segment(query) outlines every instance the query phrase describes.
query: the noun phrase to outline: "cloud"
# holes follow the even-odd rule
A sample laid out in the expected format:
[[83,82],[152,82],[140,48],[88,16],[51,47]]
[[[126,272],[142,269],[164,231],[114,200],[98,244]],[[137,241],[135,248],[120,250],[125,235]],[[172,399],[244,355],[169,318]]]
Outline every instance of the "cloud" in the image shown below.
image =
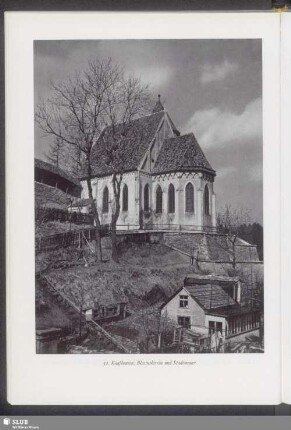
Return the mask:
[[200,144],[205,148],[216,147],[223,147],[228,144],[241,142],[251,139],[260,139],[262,136],[262,102],[261,98],[257,98],[246,105],[244,111],[238,114],[228,111],[224,111],[219,108],[215,108],[197,111],[190,120],[187,125],[187,130],[194,132]]
[[171,67],[163,66],[151,66],[153,67],[138,68],[134,68],[130,70],[130,74],[141,80],[144,84],[148,84],[154,88],[163,86],[167,84],[171,79],[173,75],[174,71]]
[[263,167],[262,163],[260,163],[253,166],[249,169],[248,174],[249,179],[256,182],[261,181],[262,181],[263,177]]
[[200,80],[202,84],[204,84],[223,80],[229,75],[234,72],[238,70],[238,64],[229,62],[230,61],[226,60],[225,61],[219,64],[214,65],[210,64],[206,64],[202,66],[201,74],[201,78]]
[[232,166],[228,166],[228,167],[223,168],[219,170],[219,177],[222,178],[230,176],[228,175],[233,175],[237,170],[236,168]]

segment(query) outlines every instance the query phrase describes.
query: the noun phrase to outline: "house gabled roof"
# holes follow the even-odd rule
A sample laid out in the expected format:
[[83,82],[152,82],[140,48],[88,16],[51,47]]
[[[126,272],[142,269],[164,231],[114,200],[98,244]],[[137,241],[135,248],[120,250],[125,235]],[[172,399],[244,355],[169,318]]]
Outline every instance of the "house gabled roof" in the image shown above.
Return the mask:
[[187,276],[184,281],[184,285],[186,286],[196,284],[194,285],[201,284],[217,284],[221,285],[225,284],[228,285],[235,284],[240,281],[240,277],[233,277],[218,275],[201,275],[194,273],[192,274]]
[[208,311],[216,308],[220,308],[228,306],[237,305],[237,303],[220,285],[214,284],[206,284],[202,285],[197,285],[189,286],[185,287],[191,296],[203,309]]
[[[113,129],[111,126],[106,128],[102,133],[99,139],[92,149],[91,163],[92,167],[92,176],[104,176],[111,175],[118,166],[113,166],[109,160],[109,155],[111,150],[120,151],[120,154],[123,172],[128,172],[137,170],[156,133],[165,114],[165,111],[159,111],[132,121],[128,124],[117,124],[115,127],[115,133],[119,135],[118,144],[117,142],[118,148],[114,147],[116,144],[113,139]],[[124,134],[124,127],[126,127],[126,135],[123,139],[121,134]]]
[[35,202],[36,206],[47,207],[66,210],[70,204],[70,199],[66,193],[59,189],[42,183],[35,182]]
[[72,301],[76,306],[80,307],[81,303],[83,310],[98,308],[100,306],[113,306],[122,303],[128,303],[128,299],[121,287],[112,285],[103,277],[102,279],[94,276],[97,273],[101,273],[95,268],[91,268],[84,270],[84,268],[79,266],[77,269],[58,269],[53,271],[47,272],[44,278],[58,291],[62,293]]
[[184,289],[198,304],[204,311],[211,312],[217,309],[224,309],[229,306],[234,307],[239,307],[238,303],[223,289],[223,285],[228,286],[238,282],[240,278],[232,278],[223,276],[201,275],[194,274],[185,278],[184,286],[179,288],[161,307],[161,309]]
[[81,186],[78,180],[74,178],[67,173],[63,170],[51,164],[40,159],[35,158],[34,163],[35,169],[38,169],[46,171],[52,173],[52,174],[64,179],[69,182],[70,182],[75,186],[81,189]]
[[168,173],[176,171],[204,171],[213,175],[214,177],[215,172],[206,158],[193,133],[166,139],[163,144],[160,151],[156,162],[153,171],[154,174]]

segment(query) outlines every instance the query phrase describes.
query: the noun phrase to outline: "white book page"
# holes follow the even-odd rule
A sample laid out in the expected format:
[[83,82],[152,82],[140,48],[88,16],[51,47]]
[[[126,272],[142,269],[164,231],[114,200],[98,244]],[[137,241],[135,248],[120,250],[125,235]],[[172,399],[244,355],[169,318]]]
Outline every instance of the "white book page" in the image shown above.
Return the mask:
[[290,220],[291,216],[291,204],[290,191],[288,186],[289,180],[289,164],[291,160],[291,147],[290,143],[291,133],[291,54],[290,46],[291,40],[291,13],[283,13],[281,19],[281,95],[282,99],[281,106],[281,124],[282,129],[281,140],[281,190],[282,212],[281,224],[282,246],[281,286],[282,288],[282,363],[282,401],[291,404],[291,320],[289,307],[291,299],[290,281],[291,277],[290,252],[291,252],[290,244],[291,232]]
[[[8,401],[13,404],[141,404],[176,405],[183,404],[276,404],[281,402],[281,335],[280,268],[280,15],[272,13],[60,13],[16,13],[10,12],[5,14],[6,89],[6,157],[7,187],[6,193],[7,217],[7,333]],[[264,202],[265,350],[264,354],[239,354],[153,355],[142,356],[116,355],[112,357],[101,355],[35,355],[35,293],[34,270],[34,124],[33,87],[33,40],[90,39],[168,39],[262,39],[263,53],[263,126]],[[188,365],[142,365],[104,366],[104,360],[127,361],[144,359],[149,360],[183,360],[193,362]],[[245,175],[250,174],[246,163]]]

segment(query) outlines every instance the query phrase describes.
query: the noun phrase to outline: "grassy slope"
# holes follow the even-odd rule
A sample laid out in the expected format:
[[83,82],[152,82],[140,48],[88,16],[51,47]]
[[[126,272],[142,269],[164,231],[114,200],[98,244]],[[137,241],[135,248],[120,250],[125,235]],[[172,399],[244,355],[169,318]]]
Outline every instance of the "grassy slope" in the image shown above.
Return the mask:
[[[50,269],[46,275],[50,282],[54,284],[67,295],[73,299],[77,297],[77,290],[79,287],[79,280],[81,279],[85,289],[94,294],[95,289],[97,301],[99,293],[104,296],[109,295],[110,290],[115,290],[126,296],[132,309],[139,308],[142,301],[148,300],[148,293],[154,289],[165,297],[169,296],[183,284],[184,277],[193,270],[188,266],[188,260],[178,253],[160,244],[152,245],[145,244],[139,245],[136,244],[124,249],[119,264],[110,261],[103,263],[91,264],[87,267],[81,262],[84,260],[77,260],[78,264],[68,268]],[[99,300],[103,299],[105,297],[100,297]]]
[[55,221],[49,221],[36,226],[35,229],[35,237],[37,238],[49,236],[56,234],[69,232],[70,230],[73,231],[84,230],[82,229],[92,228],[92,226],[87,224],[77,224],[71,223],[71,226],[69,221],[65,222]]
[[[51,264],[49,270],[45,271],[47,278],[72,299],[77,299],[78,279],[82,279],[85,285],[90,291],[95,290],[98,301],[98,294],[110,300],[110,290],[118,291],[128,298],[130,311],[134,313],[142,307],[165,299],[171,295],[181,286],[186,275],[193,271],[193,266],[189,266],[187,258],[161,244],[129,244],[123,248],[119,264],[109,261],[105,263],[90,264],[86,268],[83,259],[79,258],[78,251],[71,249],[55,251],[56,252],[38,256],[38,266],[44,269],[48,266],[48,260]],[[59,312],[52,303],[48,303],[55,314],[55,318],[47,317],[56,327],[58,320],[64,326],[62,318],[58,318]],[[40,298],[46,303],[48,299],[37,288],[37,303]],[[44,319],[39,315],[38,322],[46,326]],[[90,261],[90,254],[87,250],[86,259]]]

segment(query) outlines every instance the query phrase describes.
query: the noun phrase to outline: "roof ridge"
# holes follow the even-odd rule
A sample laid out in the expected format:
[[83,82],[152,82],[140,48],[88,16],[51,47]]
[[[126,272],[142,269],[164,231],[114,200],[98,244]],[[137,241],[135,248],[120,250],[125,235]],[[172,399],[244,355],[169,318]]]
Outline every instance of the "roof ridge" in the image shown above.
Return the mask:
[[[134,122],[142,119],[145,118],[159,114],[163,113],[163,114],[167,111],[160,111],[156,112],[153,112],[136,118],[129,121],[128,123]],[[101,138],[101,136],[106,129],[112,127],[112,123],[110,126],[110,124],[106,126],[105,126],[100,135]],[[114,125],[116,126],[118,126],[124,123],[121,122],[119,122]],[[98,142],[98,139],[97,140]]]
[[167,138],[163,141],[165,141],[173,139],[178,139],[188,136],[193,135],[194,138],[196,139],[196,138],[193,132],[189,132],[189,133],[182,134],[178,136],[175,136]]
[[61,176],[65,179],[71,182],[76,186],[80,186],[78,179],[74,178],[74,176],[69,173],[65,170],[59,167],[58,167],[51,163],[40,158],[38,158],[34,157],[34,166],[40,169],[43,168],[37,164],[42,163],[43,163],[48,166],[48,170],[50,167],[50,171],[55,174],[59,174],[59,176]]

